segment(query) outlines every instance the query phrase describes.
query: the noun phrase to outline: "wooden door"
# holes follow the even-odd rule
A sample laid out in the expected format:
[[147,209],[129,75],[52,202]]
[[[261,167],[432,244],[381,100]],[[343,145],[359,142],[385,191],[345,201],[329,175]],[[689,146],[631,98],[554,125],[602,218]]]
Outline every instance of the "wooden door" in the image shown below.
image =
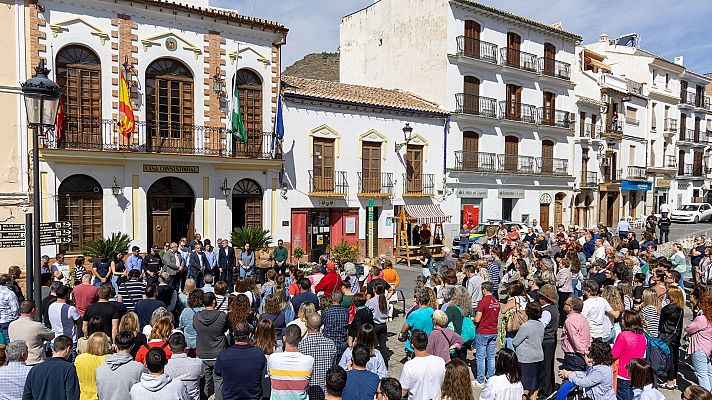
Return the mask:
[[147,110],[150,122],[155,121],[156,126],[149,129],[149,146],[152,151],[161,151],[177,153],[190,152],[194,148],[193,121],[193,82],[187,78],[177,77],[155,77],[155,89],[149,93],[149,103],[151,107]]
[[686,103],[687,99],[687,94],[688,84],[686,81],[682,80],[680,82],[680,100],[682,103]]
[[463,169],[469,171],[476,170],[478,167],[479,137],[476,132],[469,131],[465,131],[463,134],[462,157]]
[[522,87],[514,85],[509,84],[506,88],[507,93],[506,118],[508,119],[517,120],[521,120],[521,99]]
[[681,113],[680,119],[680,123],[679,140],[685,140],[686,132],[686,124],[687,116],[685,113]]
[[703,107],[704,103],[704,87],[697,85],[696,87],[696,91],[695,104],[697,107]]
[[517,34],[512,32],[508,32],[507,39],[507,48],[508,46],[507,55],[507,64],[511,66],[518,67],[520,66],[520,55],[521,37]]
[[554,220],[554,225],[557,226],[562,223],[563,219],[563,200],[559,199],[557,199],[556,201],[555,199]]
[[478,78],[471,76],[465,76],[464,79],[463,91],[464,95],[463,102],[463,112],[469,114],[479,114],[479,101],[480,81]]
[[544,43],[544,50],[543,73],[549,75],[555,75],[555,60],[556,48],[553,44],[549,43]]
[[245,199],[245,227],[250,228],[262,228],[262,197],[249,197]]
[[539,222],[541,227],[546,230],[550,225],[550,217],[549,212],[550,208],[550,204],[540,204],[540,218]]
[[682,176],[683,174],[684,176],[685,164],[685,150],[679,150],[678,155],[678,175]]
[[693,152],[693,175],[696,176],[702,176],[703,174],[702,168],[703,162],[702,164],[703,158],[703,153],[698,151],[694,151],[696,152]]
[[598,115],[594,114],[592,114],[591,117],[591,137],[593,138],[597,138],[598,134],[597,133],[597,119]]
[[334,192],[334,141],[330,139],[320,138],[314,138],[313,147],[313,187],[316,192]]
[[694,139],[695,143],[699,143],[700,141],[700,130],[701,120],[699,116],[696,116],[695,118],[694,135]]
[[477,58],[481,57],[480,56],[480,42],[479,44],[481,26],[477,22],[470,20],[465,20],[464,37],[464,52],[465,56]]
[[381,147],[382,143],[378,142],[362,142],[362,193],[380,193],[381,189]]
[[518,138],[511,136],[505,136],[505,145],[504,170],[513,172],[518,170]]
[[548,125],[554,125],[555,109],[555,94],[551,92],[543,92],[543,102],[542,119],[542,123]]
[[406,160],[407,180],[407,193],[420,193],[423,189],[423,179],[422,175],[423,167],[423,146],[415,145],[408,145],[407,148]]
[[172,198],[148,198],[149,222],[148,231],[149,229],[149,237],[153,241],[147,245],[151,246],[157,245],[162,245],[163,243],[172,241],[171,199]]
[[553,173],[553,164],[554,142],[547,140],[542,141],[541,170],[542,173]]

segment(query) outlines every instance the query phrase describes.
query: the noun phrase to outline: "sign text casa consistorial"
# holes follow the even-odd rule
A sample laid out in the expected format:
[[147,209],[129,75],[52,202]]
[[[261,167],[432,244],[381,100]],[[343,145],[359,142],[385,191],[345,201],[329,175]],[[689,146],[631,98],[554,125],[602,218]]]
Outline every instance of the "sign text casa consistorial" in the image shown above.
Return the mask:
[[143,172],[160,173],[199,173],[199,166],[193,166],[171,165],[161,165],[143,164]]

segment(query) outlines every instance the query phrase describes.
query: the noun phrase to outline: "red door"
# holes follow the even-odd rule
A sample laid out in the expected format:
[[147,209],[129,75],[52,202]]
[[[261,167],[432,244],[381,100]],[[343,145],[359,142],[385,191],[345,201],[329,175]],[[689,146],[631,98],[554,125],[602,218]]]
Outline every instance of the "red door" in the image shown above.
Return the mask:
[[[303,249],[305,254],[311,252],[308,247],[307,224],[307,210],[301,211],[292,211],[291,218],[291,249],[295,249],[299,247]],[[306,261],[306,258],[302,260],[299,260],[303,262]]]
[[462,223],[467,225],[467,229],[472,229],[479,224],[479,207],[472,205],[464,205],[462,213]]
[[358,230],[359,221],[358,210],[331,210],[331,242],[332,246],[339,244],[345,241],[351,245],[358,245]]

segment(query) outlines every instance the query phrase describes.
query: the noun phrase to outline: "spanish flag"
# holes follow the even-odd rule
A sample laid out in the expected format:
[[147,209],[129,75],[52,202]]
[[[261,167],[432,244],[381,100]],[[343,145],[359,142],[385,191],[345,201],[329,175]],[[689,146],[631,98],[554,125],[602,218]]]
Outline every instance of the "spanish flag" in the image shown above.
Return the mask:
[[121,135],[128,137],[135,131],[135,119],[131,105],[129,95],[128,85],[125,79],[123,71],[120,71],[119,94],[119,131]]

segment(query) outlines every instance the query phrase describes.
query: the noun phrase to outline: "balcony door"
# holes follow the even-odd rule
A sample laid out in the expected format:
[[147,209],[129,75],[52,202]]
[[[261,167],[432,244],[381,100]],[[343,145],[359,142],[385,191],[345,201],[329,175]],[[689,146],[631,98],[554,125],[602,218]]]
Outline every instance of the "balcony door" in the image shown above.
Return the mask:
[[151,151],[180,153],[185,152],[192,152],[194,148],[193,115],[193,98],[194,90],[192,73],[185,65],[176,59],[166,58],[160,58],[150,64],[146,71],[146,96],[147,100],[146,119],[148,123],[147,136],[147,146]]
[[704,87],[697,84],[696,89],[695,106],[698,107],[703,107],[704,103]]
[[518,169],[518,145],[519,139],[514,136],[506,136],[505,139],[504,169],[509,172],[516,172]]
[[463,105],[463,112],[467,114],[479,114],[479,101],[480,81],[478,78],[471,76],[465,76],[464,79],[463,90],[464,94]]
[[683,140],[684,141],[686,137],[686,126],[687,116],[685,113],[681,113],[680,119],[680,123],[679,140]]
[[245,128],[247,132],[247,145],[238,142],[235,145],[235,151],[237,155],[245,155],[249,157],[254,157],[263,153],[263,119],[263,109],[262,104],[263,100],[262,85],[262,80],[258,74],[248,69],[239,69],[235,76],[235,83],[238,87],[239,101]]
[[479,45],[481,26],[477,22],[470,20],[466,20],[464,28],[464,52],[465,56],[477,58],[481,57],[480,56],[480,43]]
[[313,187],[315,192],[334,192],[334,140],[325,138],[315,138],[313,144]]
[[680,176],[684,175],[685,169],[685,150],[679,150],[678,155],[678,175]]
[[463,132],[463,136],[462,155],[463,169],[469,171],[477,170],[478,168],[479,136],[476,132],[470,131]]
[[695,116],[694,135],[694,142],[699,143],[700,141],[700,136],[701,120],[699,116]]
[[423,189],[423,146],[419,145],[408,145],[406,155],[407,186],[407,193],[420,193]]
[[521,99],[522,87],[510,84],[508,84],[506,88],[506,119],[519,120],[521,119]]
[[102,92],[101,67],[99,59],[94,52],[83,46],[66,46],[59,51],[56,58],[56,77],[58,85],[62,88],[62,101],[63,109],[68,121],[65,133],[57,134],[57,140],[60,145],[66,145],[71,147],[98,148],[103,147],[101,116],[101,96]]
[[680,102],[682,103],[686,103],[687,99],[687,93],[688,85],[687,81],[681,80],[680,83]]
[[378,142],[363,142],[362,147],[362,191],[365,193],[380,193],[381,189],[381,149],[382,143]]
[[555,75],[555,62],[556,48],[553,44],[549,43],[544,43],[544,54],[543,69],[543,73],[549,75]]
[[542,123],[546,125],[553,125],[554,123],[555,97],[557,96],[551,92],[543,92],[543,102]]
[[693,152],[693,176],[699,177],[703,175],[703,153],[698,151],[694,151],[696,152]]
[[520,57],[521,37],[517,34],[513,32],[508,32],[507,37],[507,64],[511,66],[518,67],[520,66]]
[[553,173],[553,166],[554,144],[551,140],[546,140],[542,141],[541,166],[541,173]]

